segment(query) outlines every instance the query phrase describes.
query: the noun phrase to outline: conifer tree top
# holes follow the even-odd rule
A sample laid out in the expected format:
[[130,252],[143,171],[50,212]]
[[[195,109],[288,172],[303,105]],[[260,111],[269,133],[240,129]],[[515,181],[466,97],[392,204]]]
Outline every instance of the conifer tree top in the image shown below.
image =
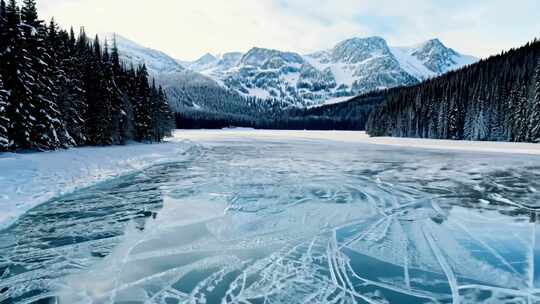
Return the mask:
[[29,25],[34,27],[38,27],[40,26],[42,22],[38,19],[38,14],[35,0],[24,0],[23,5],[21,11],[21,20],[25,23]]

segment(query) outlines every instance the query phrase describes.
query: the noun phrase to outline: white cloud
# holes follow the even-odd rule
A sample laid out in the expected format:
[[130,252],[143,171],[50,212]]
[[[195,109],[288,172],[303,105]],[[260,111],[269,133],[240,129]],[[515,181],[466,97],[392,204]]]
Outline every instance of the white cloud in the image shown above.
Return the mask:
[[229,51],[245,51],[254,46],[296,51],[301,53],[329,47],[343,39],[355,36],[381,35],[395,45],[410,44],[438,36],[450,46],[464,52],[480,56],[485,56],[513,46],[518,46],[540,32],[540,25],[536,20],[536,15],[539,10],[539,0],[479,0],[474,2],[465,0],[447,1],[411,0],[407,1],[375,0],[165,0],[42,0],[38,2],[42,15],[47,18],[54,16],[63,25],[85,26],[89,32],[117,32],[140,43],[166,52],[181,59],[194,59],[207,52],[218,53]]

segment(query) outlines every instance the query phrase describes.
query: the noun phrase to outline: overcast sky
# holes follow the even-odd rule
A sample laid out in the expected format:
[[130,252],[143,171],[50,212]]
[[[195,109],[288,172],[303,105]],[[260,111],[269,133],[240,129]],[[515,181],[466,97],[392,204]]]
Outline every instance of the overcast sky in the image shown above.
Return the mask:
[[38,0],[41,17],[46,20],[53,16],[63,26],[85,26],[88,32],[116,32],[143,45],[161,50],[179,59],[193,60],[208,52],[215,54],[231,51],[245,51],[254,46],[306,53],[331,47],[341,40],[353,37],[382,36],[395,46],[415,44],[436,37],[449,46],[463,53],[483,57],[520,45],[540,35],[540,0],[332,0]]

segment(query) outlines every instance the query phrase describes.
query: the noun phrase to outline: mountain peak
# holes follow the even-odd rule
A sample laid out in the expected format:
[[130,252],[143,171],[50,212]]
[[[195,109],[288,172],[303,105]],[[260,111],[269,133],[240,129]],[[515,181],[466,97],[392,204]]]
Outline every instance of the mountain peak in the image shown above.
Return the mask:
[[206,53],[206,54],[190,64],[188,66],[190,69],[195,71],[202,70],[206,69],[214,65],[219,59],[215,56],[209,53]]
[[196,59],[195,63],[207,63],[212,62],[218,60],[217,57],[209,53],[207,53],[205,54],[197,60]]
[[430,39],[425,42],[424,41],[424,45],[439,46],[447,47],[440,41],[440,39],[439,38],[432,38],[434,39]]
[[304,62],[303,58],[299,54],[291,52],[283,52],[278,50],[256,47],[255,47],[250,50],[242,57],[241,62],[244,64],[254,66],[261,66],[270,61],[282,61],[288,63],[294,63],[301,64]]
[[383,47],[387,46],[387,43],[385,39],[381,37],[377,36],[371,36],[369,37],[356,37],[348,39],[345,40],[337,44],[336,47],[347,46],[360,47],[364,46],[369,45],[376,47]]
[[370,36],[366,37],[357,37],[352,39],[354,39],[366,41],[381,43],[386,43],[386,40],[383,38],[379,36]]
[[445,46],[438,38],[434,38],[426,41],[415,48],[416,50],[414,51],[433,52],[448,52],[452,54],[457,55],[457,53],[452,49]]
[[132,64],[136,65],[143,64],[147,66],[149,73],[153,76],[162,73],[173,73],[182,71],[185,69],[178,62],[163,52],[142,46],[127,38],[115,33],[99,33],[98,38],[107,40],[110,46],[112,44],[112,40],[115,39],[119,50],[120,60],[127,65]]
[[452,49],[445,46],[439,39],[435,38],[427,41],[411,49],[410,54],[419,60],[429,69],[437,74],[441,74],[470,63],[477,61],[476,58],[468,56],[464,56]]
[[354,38],[348,39],[337,44],[332,51],[331,57],[333,62],[354,63],[358,63],[373,57],[374,56],[384,56],[389,54],[389,48],[386,41],[383,38],[376,36],[364,38]]
[[384,38],[377,36],[355,37],[337,43],[333,48],[302,56],[296,53],[261,47],[253,47],[246,53],[228,53],[217,55],[207,54],[198,61],[211,63],[199,66],[191,64],[189,68],[213,79],[224,87],[245,96],[252,96],[262,99],[278,99],[287,104],[300,106],[317,104],[331,98],[356,95],[374,90],[412,84],[474,62],[474,58],[461,55],[446,46],[437,38],[409,47],[391,47]]

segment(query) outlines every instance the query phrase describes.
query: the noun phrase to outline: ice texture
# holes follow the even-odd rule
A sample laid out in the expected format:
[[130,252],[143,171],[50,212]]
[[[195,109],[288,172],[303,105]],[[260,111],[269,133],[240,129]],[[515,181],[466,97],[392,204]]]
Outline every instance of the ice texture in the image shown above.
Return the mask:
[[432,150],[321,140],[238,137],[199,140],[186,160],[156,166],[52,200],[23,215],[13,226],[0,232],[0,303],[165,303],[540,303],[539,238],[537,218],[540,201],[540,160],[537,156]]
[[34,207],[53,198],[99,182],[117,177],[158,164],[183,160],[192,147],[189,143],[170,138],[168,143],[151,145],[132,143],[123,146],[74,148],[65,150],[35,153],[0,153],[0,229],[5,228],[13,223],[20,215]]

